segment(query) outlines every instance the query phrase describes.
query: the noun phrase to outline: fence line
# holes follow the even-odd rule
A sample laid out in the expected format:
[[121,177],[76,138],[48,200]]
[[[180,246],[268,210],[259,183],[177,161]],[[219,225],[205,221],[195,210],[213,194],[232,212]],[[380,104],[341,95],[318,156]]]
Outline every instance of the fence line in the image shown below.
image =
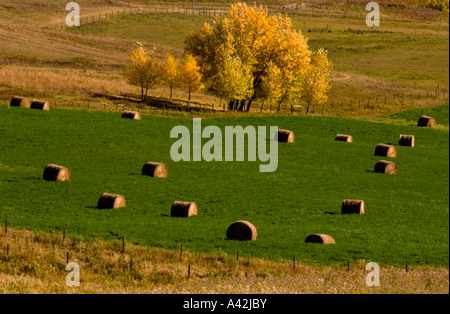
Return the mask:
[[127,14],[175,14],[194,15],[210,17],[223,17],[228,15],[228,11],[224,10],[206,9],[199,9],[177,8],[170,8],[168,5],[166,8],[162,7],[144,8],[134,8],[119,10],[115,10],[97,15],[88,16],[80,18],[80,24],[83,25],[89,24],[93,24],[100,21],[112,16],[123,16]]
[[[17,239],[21,240],[13,234],[9,234],[5,230],[1,239],[5,239],[5,246],[0,249],[4,251],[5,258],[2,262],[10,262],[14,260],[14,253],[13,249],[15,246],[10,244],[17,244],[12,240]],[[353,270],[361,270],[366,268],[361,263],[362,259],[351,259],[346,258],[333,265],[338,266],[340,270],[346,270],[349,272]],[[130,259],[128,263],[130,272],[133,272],[133,261],[136,262],[137,258],[136,252],[126,253],[125,248],[126,243],[124,235],[116,239],[122,243],[115,246],[118,253],[125,255],[130,254]],[[179,252],[175,249],[166,249],[173,253],[173,257],[169,257],[167,258],[179,259],[179,261],[187,266],[186,278],[191,278],[192,265],[195,265],[192,259],[183,259],[182,255],[178,258]],[[243,251],[238,249],[236,252],[236,259],[231,253],[227,258],[226,264],[228,269],[235,268],[240,270],[241,264],[239,258],[240,256],[244,256]],[[65,232],[66,228],[64,228],[64,233],[62,239],[62,249],[65,253],[64,256],[67,264],[69,264],[70,258],[70,250],[77,251],[81,254],[79,248],[71,244],[66,244],[67,237],[66,237]],[[293,273],[297,273],[298,259],[296,259],[296,255],[289,254],[281,258],[281,264],[292,265],[286,269],[290,268]],[[405,274],[411,269],[411,265],[420,266],[420,261],[416,260],[412,263],[409,259],[405,263]],[[246,269],[251,269],[250,256],[248,254],[248,260],[244,264]],[[248,277],[247,270],[243,276]],[[0,223],[0,235],[2,234]],[[182,242],[179,247],[183,248]],[[150,245],[148,248],[153,249]],[[191,252],[192,255],[197,253]],[[355,265],[359,266],[361,267],[355,267]],[[267,257],[265,259],[269,260]]]
[[[446,89],[436,89],[432,91],[386,93],[364,97],[358,97],[351,99],[329,99],[326,103],[320,104],[311,104],[310,113],[317,114],[348,112],[388,111],[394,107],[401,109],[405,104],[412,103],[418,106],[417,102],[431,100],[444,100],[448,99],[449,93]],[[241,112],[235,104],[231,109],[228,103],[223,101],[219,103],[196,103],[178,102],[156,105],[141,103],[131,104],[125,99],[121,101],[117,101],[113,104],[108,104],[96,102],[82,102],[76,101],[62,102],[57,99],[47,99],[51,108],[82,109],[112,112],[122,112],[127,110],[136,111],[142,114],[157,115],[170,115],[177,112],[227,113],[234,113]],[[305,115],[308,107],[302,102],[282,104],[278,111],[278,105],[270,104],[263,107],[259,104],[254,103],[250,111],[252,113],[278,114]],[[11,99],[3,98],[3,102],[9,105]]]
[[[127,14],[175,14],[194,15],[212,17],[221,17],[228,16],[228,8],[216,9],[205,7],[198,9],[188,8],[185,4],[181,5],[157,4],[157,6],[149,6],[148,3],[143,7],[130,7],[118,9],[96,15],[81,17],[80,21],[82,25],[95,23],[112,16],[123,16]],[[284,14],[309,17],[319,17],[339,19],[346,19],[363,20],[368,12],[354,12],[344,11],[332,5],[324,4],[320,4],[312,5],[305,2],[300,5],[292,6],[272,6],[268,9],[273,13],[283,12]],[[427,15],[420,18],[413,16],[398,16],[394,13],[393,16],[383,16],[383,21],[408,22],[414,22],[418,21],[431,23],[434,22],[449,23],[448,19],[444,20],[442,15],[436,12],[429,11]]]

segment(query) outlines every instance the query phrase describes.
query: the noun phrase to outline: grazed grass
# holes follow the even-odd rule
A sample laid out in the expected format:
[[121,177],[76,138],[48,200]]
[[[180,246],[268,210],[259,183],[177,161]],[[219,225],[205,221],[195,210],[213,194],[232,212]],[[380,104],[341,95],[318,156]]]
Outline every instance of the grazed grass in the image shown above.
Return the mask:
[[[273,173],[259,173],[259,162],[174,162],[170,156],[170,148],[175,139],[170,139],[170,131],[176,124],[192,128],[192,120],[145,116],[141,122],[120,119],[120,113],[91,112],[53,109],[48,112],[15,108],[0,107],[0,133],[2,146],[0,187],[3,197],[0,206],[0,221],[9,218],[11,226],[36,230],[61,230],[65,227],[73,233],[90,238],[102,237],[111,240],[123,236],[135,243],[174,249],[181,243],[193,251],[222,251],[232,255],[237,249],[253,256],[281,259],[296,255],[305,262],[328,265],[349,260],[370,259],[397,266],[405,264],[442,266],[448,263],[448,130],[419,128],[413,125],[378,123],[355,119],[283,116],[205,119],[202,126],[216,125],[220,128],[231,125],[274,126],[294,130],[297,141],[291,145],[280,145],[278,170]],[[399,166],[399,175],[387,176],[373,173],[373,168],[379,157],[373,155],[377,143],[397,143],[399,134],[415,134],[417,143],[414,149],[399,147],[396,162]],[[249,220],[257,227],[259,236],[257,242],[243,243],[225,240],[226,229],[234,220]],[[72,181],[60,184],[42,181],[42,171],[49,162],[64,165],[72,171]],[[114,211],[100,211],[96,208],[98,197],[104,192],[123,194],[127,200],[127,209]],[[200,214],[187,220],[169,217],[170,207],[174,200],[196,201]],[[165,180],[152,180],[139,174],[146,161],[161,161],[169,167],[169,177]],[[365,199],[367,213],[360,217],[340,215],[340,205],[344,198]],[[318,232],[328,233],[336,239],[337,245],[323,247],[311,246],[304,243],[306,235]],[[333,141],[337,133],[352,134],[356,142],[349,145]]]
[[425,115],[430,116],[436,119],[437,123],[437,128],[448,131],[449,127],[449,104],[446,105],[438,106],[426,108],[420,108],[412,109],[388,115],[380,116],[371,118],[370,120],[375,121],[381,121],[390,123],[394,123],[393,122],[405,125],[413,126],[417,125],[418,117]]

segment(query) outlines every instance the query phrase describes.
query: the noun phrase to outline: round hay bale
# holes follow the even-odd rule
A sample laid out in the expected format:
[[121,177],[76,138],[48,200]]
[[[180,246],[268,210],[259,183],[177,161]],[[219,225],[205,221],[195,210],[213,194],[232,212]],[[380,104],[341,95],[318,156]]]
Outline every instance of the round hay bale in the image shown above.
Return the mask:
[[397,174],[397,165],[394,163],[390,161],[381,160],[377,162],[375,166],[374,172],[378,173],[391,174]]
[[167,167],[162,163],[152,162],[148,162],[143,166],[142,171],[142,175],[151,176],[151,177],[166,178],[168,174],[168,172]]
[[121,117],[124,118],[128,119],[141,120],[141,117],[139,112],[131,111],[124,111]]
[[418,126],[423,127],[430,127],[432,128],[437,126],[437,124],[434,118],[427,116],[421,116],[418,121]]
[[335,244],[335,242],[334,238],[328,235],[324,234],[313,234],[308,236],[307,236],[305,240],[305,243],[309,243],[328,244]]
[[172,206],[171,209],[171,216],[174,217],[188,217],[192,216],[197,215],[197,206],[195,202],[187,202],[175,201]]
[[392,145],[382,144],[378,144],[375,150],[375,155],[378,156],[389,157],[393,158],[397,157],[397,151],[396,147]]
[[347,200],[343,200],[341,210],[342,214],[363,214],[364,212],[364,201],[362,200],[351,200],[345,199]]
[[234,240],[246,241],[247,240],[249,241],[256,240],[257,236],[257,232],[255,227],[254,226],[254,225],[247,221],[244,221],[240,220],[242,221],[237,221],[230,225],[226,232],[227,239]]
[[295,142],[294,141],[294,132],[293,132],[289,130],[279,129],[278,128],[277,133],[275,136],[275,140],[278,140],[278,142],[291,143]]
[[10,104],[11,107],[19,107],[30,108],[30,102],[27,98],[16,96],[11,99]]
[[36,100],[32,100],[34,101],[30,104],[30,108],[33,109],[46,110],[47,112],[50,108],[50,106],[48,102],[46,101]]
[[335,138],[335,141],[352,142],[353,142],[353,137],[351,135],[337,134]]
[[61,166],[53,164],[48,164],[50,165],[47,165],[44,171],[43,176],[44,180],[49,181],[66,181],[70,180],[70,172],[68,168]]
[[406,135],[400,134],[399,139],[399,145],[402,146],[414,147],[415,145],[415,139],[414,135]]
[[126,206],[126,202],[125,198],[121,195],[107,193],[103,193],[99,199],[98,202],[98,208],[101,209],[114,209],[124,207]]

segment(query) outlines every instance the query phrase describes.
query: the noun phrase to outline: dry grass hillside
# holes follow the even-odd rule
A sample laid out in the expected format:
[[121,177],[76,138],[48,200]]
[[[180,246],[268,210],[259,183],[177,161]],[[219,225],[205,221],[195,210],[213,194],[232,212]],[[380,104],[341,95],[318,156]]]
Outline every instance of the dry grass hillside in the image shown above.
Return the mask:
[[[81,11],[81,28],[67,28],[64,23],[67,12],[58,0],[25,0],[21,1],[5,0],[0,3],[0,101],[6,104],[15,95],[48,99],[54,106],[108,109],[112,110],[117,103],[123,103],[135,109],[139,106],[146,110],[161,108],[168,102],[168,87],[160,86],[150,91],[150,98],[147,104],[139,104],[137,98],[139,90],[127,84],[121,74],[133,43],[140,41],[156,49],[161,56],[170,49],[180,58],[183,54],[184,40],[189,32],[197,29],[205,22],[212,22],[215,16],[224,16],[231,1],[216,2],[196,1],[196,8],[200,11],[190,11],[190,4],[167,1],[152,2],[141,0],[127,1],[79,0]],[[365,25],[365,11],[361,1],[344,1],[331,3],[316,0],[307,2],[305,7],[294,12],[289,12],[295,29],[300,29],[309,40],[311,49],[326,48],[333,63],[332,86],[328,103],[312,110],[317,114],[340,116],[367,116],[444,103],[448,98],[448,17],[433,10],[412,6],[409,0],[406,6],[394,6],[387,2],[382,2],[382,26],[372,30]],[[204,91],[193,96],[194,106],[211,109],[222,109],[220,100]],[[174,102],[167,108],[178,109],[186,106],[187,96],[185,91],[176,89],[174,95]],[[286,1],[261,1],[274,12],[281,12]],[[290,114],[293,105],[303,105],[293,102],[282,109]],[[266,104],[262,110],[266,113],[274,113],[275,109]],[[254,106],[255,113],[259,112],[260,103]],[[301,114],[300,109],[295,109],[296,113]]]
[[[230,256],[224,253],[217,255],[194,253],[184,250],[180,258],[180,253],[163,249],[138,246],[127,243],[122,253],[122,242],[86,241],[80,237],[63,239],[63,235],[15,230],[9,228],[6,235],[4,228],[0,233],[0,294],[21,293],[67,293],[71,294],[84,293],[114,294],[118,293],[193,294],[203,293],[238,294],[328,294],[355,293],[384,294],[388,293],[439,294],[449,294],[449,269],[431,267],[397,268],[386,266],[380,268],[380,286],[366,286],[366,276],[370,273],[364,269],[367,261],[360,261],[357,265],[352,264],[349,271],[347,267],[317,267],[303,264],[297,260],[294,271],[293,261],[277,262],[254,258]],[[66,277],[71,272],[65,270],[67,259],[69,253],[69,262],[76,262],[80,267],[80,287],[67,287]]]

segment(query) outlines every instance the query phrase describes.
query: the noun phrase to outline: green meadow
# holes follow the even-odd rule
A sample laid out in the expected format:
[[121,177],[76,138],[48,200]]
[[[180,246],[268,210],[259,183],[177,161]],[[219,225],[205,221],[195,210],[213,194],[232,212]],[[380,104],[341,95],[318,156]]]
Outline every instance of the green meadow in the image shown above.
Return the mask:
[[[449,105],[417,109],[374,119],[351,119],[324,117],[280,116],[202,119],[202,126],[217,125],[224,131],[225,126],[274,126],[295,131],[295,142],[291,144],[280,143],[278,169],[271,173],[259,173],[260,162],[173,162],[170,156],[170,148],[176,140],[169,137],[173,126],[183,125],[192,130],[192,120],[143,115],[142,121],[122,119],[119,113],[54,109],[48,112],[0,106],[0,228],[8,221],[8,225],[17,229],[39,230],[62,234],[64,227],[69,237],[99,238],[114,240],[124,237],[128,242],[177,250],[182,243],[185,250],[193,252],[212,252],[269,258],[275,260],[291,259],[294,254],[299,262],[321,265],[341,265],[362,260],[397,266],[414,265],[448,266],[449,246],[449,159],[448,123]],[[413,134],[416,138],[416,148],[398,146],[398,157],[390,159],[398,165],[399,172],[396,176],[373,173],[375,162],[386,158],[373,155],[378,143],[397,144],[399,134]],[[257,241],[245,242],[226,240],[226,230],[235,220],[248,220],[254,224],[258,232]],[[67,182],[46,182],[42,177],[45,166],[51,163],[67,166],[71,172],[71,180]],[[112,210],[99,210],[96,203],[103,192],[125,195],[127,208]],[[171,204],[176,200],[197,202],[198,216],[187,218],[170,217]],[[141,169],[146,161],[165,162],[169,171],[168,179],[160,179],[142,176]],[[340,208],[343,199],[363,199],[366,206],[365,215],[341,215]],[[304,239],[311,233],[327,233],[336,239],[336,245],[305,244]],[[416,127],[415,122],[421,114],[429,114],[436,118],[440,127],[433,129]],[[352,134],[354,143],[335,142],[336,133]]]

